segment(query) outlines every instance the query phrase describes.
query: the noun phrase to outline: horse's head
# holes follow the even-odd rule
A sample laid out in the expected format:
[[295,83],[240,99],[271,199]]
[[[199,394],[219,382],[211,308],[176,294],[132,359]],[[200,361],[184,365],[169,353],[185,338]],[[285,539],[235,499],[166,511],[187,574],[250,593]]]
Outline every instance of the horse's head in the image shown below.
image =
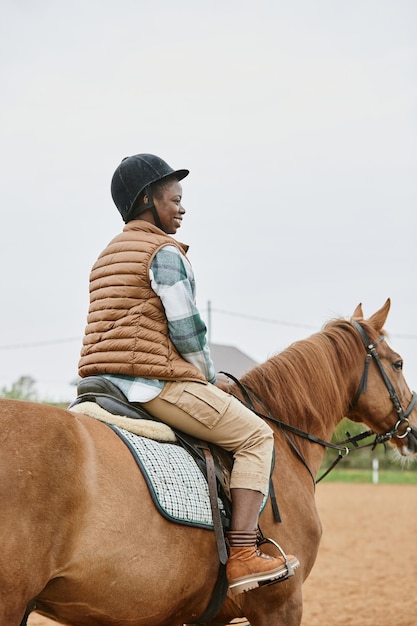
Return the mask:
[[366,321],[363,315],[362,306],[358,305],[350,321],[356,330],[364,355],[364,369],[348,414],[349,418],[356,421],[364,421],[377,433],[381,434],[380,441],[390,441],[398,450],[402,456],[409,456],[417,454],[417,394],[409,389],[403,374],[403,359],[388,345],[383,327],[386,321],[390,307],[389,298],[383,307]]

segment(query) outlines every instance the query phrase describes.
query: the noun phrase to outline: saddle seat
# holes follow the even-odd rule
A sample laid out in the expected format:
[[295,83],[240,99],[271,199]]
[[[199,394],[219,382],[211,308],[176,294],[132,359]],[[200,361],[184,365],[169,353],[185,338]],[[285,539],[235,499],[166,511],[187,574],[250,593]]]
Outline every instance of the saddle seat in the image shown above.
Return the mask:
[[95,402],[104,409],[113,414],[119,414],[134,419],[149,419],[155,421],[159,421],[146,411],[141,405],[130,403],[124,393],[114,384],[109,380],[100,376],[90,376],[79,381],[77,388],[77,397],[72,405],[87,401],[91,401]]

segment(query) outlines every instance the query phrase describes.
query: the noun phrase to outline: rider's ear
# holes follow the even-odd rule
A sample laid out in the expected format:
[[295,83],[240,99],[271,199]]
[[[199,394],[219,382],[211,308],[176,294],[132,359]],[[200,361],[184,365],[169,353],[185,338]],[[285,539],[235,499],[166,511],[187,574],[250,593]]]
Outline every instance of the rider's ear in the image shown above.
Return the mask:
[[363,320],[363,314],[362,305],[363,304],[359,303],[354,312],[351,318],[351,320],[360,321],[358,320]]
[[375,330],[380,331],[382,330],[385,324],[390,308],[390,299],[388,298],[382,308],[371,316],[368,321],[369,323]]

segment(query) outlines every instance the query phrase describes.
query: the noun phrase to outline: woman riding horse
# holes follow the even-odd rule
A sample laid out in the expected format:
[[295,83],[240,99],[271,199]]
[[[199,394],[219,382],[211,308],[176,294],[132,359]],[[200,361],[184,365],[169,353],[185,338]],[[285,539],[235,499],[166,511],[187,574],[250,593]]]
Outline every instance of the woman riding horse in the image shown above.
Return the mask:
[[182,205],[182,189],[180,181],[189,174],[188,170],[174,170],[163,160],[153,154],[139,154],[124,159],[114,173],[111,187],[112,197],[126,224],[122,232],[113,239],[99,256],[90,274],[90,306],[79,366],[80,378],[92,377],[89,390],[104,390],[107,380],[118,387],[131,403],[143,406],[151,414],[177,429],[202,440],[214,443],[233,453],[234,463],[231,478],[232,512],[231,527],[227,534],[229,553],[226,569],[230,589],[236,594],[257,587],[260,582],[284,580],[300,562],[293,555],[273,557],[260,552],[257,546],[257,529],[259,512],[268,487],[273,451],[273,431],[267,424],[235,398],[228,394],[229,384],[225,376],[216,376],[206,337],[206,328],[195,305],[195,285],[193,272],[186,254],[188,248],[172,237],[181,225],[185,210]]
[[[233,596],[231,590],[214,619],[203,618],[215,594],[220,570],[214,530],[173,523],[157,511],[145,477],[139,470],[129,449],[108,425],[90,417],[43,404],[0,398],[0,440],[2,456],[0,477],[0,626],[19,626],[26,611],[35,610],[63,624],[78,626],[174,626],[202,623],[218,626],[230,623],[232,619],[245,616],[253,626],[301,626],[303,604],[302,587],[314,564],[320,543],[321,525],[315,501],[315,480],[333,432],[343,416],[365,423],[375,434],[375,444],[390,441],[404,458],[417,454],[417,394],[411,391],[404,377],[402,358],[388,343],[383,329],[390,306],[390,301],[366,320],[359,305],[350,320],[339,319],[329,322],[319,333],[297,342],[246,373],[231,392],[256,408],[273,429],[277,451],[272,475],[282,523],[277,523],[272,498],[268,499],[259,519],[261,533],[296,548],[301,562],[296,575],[279,584],[263,585],[252,591]],[[395,500],[385,502],[387,507],[395,507]],[[377,558],[374,567],[381,567]]]

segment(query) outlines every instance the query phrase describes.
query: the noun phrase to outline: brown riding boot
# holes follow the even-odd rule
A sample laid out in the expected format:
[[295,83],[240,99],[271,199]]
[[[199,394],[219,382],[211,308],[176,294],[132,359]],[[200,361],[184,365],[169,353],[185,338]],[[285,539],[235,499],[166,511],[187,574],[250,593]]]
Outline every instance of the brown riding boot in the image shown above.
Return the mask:
[[234,595],[256,588],[261,583],[278,582],[293,574],[293,570],[300,565],[297,557],[290,555],[274,557],[261,553],[257,546],[257,531],[228,531],[226,535],[230,547],[229,556],[226,566],[226,572],[229,583],[229,587]]

